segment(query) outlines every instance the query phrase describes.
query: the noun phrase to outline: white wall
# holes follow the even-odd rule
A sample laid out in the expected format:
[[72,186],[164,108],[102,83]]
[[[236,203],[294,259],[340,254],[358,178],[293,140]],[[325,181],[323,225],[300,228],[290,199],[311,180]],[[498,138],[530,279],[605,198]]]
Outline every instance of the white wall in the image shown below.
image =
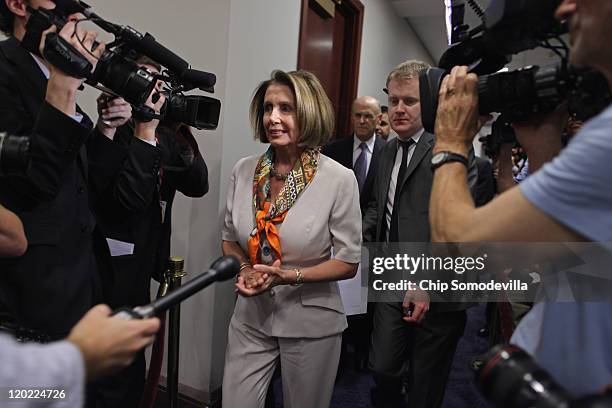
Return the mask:
[[432,63],[430,56],[412,29],[395,11],[387,0],[361,0],[365,7],[364,25],[363,27],[359,85],[358,90],[358,95],[369,95],[378,99],[382,104],[387,105],[387,96],[382,90],[385,86],[386,79],[390,71],[398,64],[409,59],[417,59]]

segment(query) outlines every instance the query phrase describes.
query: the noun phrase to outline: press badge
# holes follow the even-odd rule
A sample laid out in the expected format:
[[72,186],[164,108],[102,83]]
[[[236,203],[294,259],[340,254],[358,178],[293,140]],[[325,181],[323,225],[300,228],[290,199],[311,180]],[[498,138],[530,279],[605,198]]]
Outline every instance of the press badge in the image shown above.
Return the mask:
[[162,225],[164,223],[166,211],[167,203],[166,201],[160,200],[161,217],[161,221]]

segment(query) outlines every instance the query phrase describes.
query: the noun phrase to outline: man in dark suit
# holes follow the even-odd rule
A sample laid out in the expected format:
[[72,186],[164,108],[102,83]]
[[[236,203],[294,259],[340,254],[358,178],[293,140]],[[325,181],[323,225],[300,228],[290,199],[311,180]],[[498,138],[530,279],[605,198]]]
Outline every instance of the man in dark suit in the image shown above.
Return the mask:
[[334,142],[324,147],[321,152],[344,166],[354,171],[358,182],[360,193],[360,206],[363,214],[371,197],[375,175],[380,153],[385,143],[381,138],[376,136],[375,131],[381,117],[381,111],[379,102],[371,96],[363,96],[356,99],[352,104],[351,119],[353,130],[353,135]]
[[[408,370],[406,401],[411,408],[429,408],[441,406],[447,379],[457,343],[463,332],[466,320],[465,305],[437,303],[430,305],[428,295],[420,291],[407,291],[403,303],[375,303],[374,319],[369,362],[376,384],[372,392],[372,400],[375,406],[388,407],[404,406],[404,397],[401,393],[406,366]],[[383,150],[371,200],[365,213],[363,222],[364,242],[430,242],[430,228],[428,215],[430,194],[432,183],[431,157],[434,136],[424,131],[421,120],[418,74],[430,65],[419,61],[408,61],[401,64],[392,71],[387,79],[389,114],[392,129],[400,136],[386,144]]]
[[493,199],[496,193],[496,184],[493,172],[493,168],[491,162],[484,158],[476,156],[475,159],[478,174],[477,181],[472,190],[472,194],[474,198],[474,203],[477,208],[484,205]]
[[386,143],[389,139],[391,129],[389,120],[388,107],[389,106],[383,105],[381,107],[381,118],[376,128],[376,134],[382,138]]
[[[351,121],[353,129],[353,135],[331,143],[323,148],[322,153],[335,160],[347,168],[352,169],[357,179],[360,193],[360,207],[363,215],[371,198],[375,176],[380,154],[385,143],[383,139],[377,136],[375,132],[381,118],[381,110],[379,101],[370,96],[362,96],[353,101],[351,113]],[[347,350],[349,346],[354,347],[355,351],[354,365],[359,369],[366,369],[372,314],[368,307],[368,314],[347,316],[348,327],[343,336],[343,343],[341,361],[341,368],[347,359]]]
[[[0,43],[0,130],[19,135],[30,135],[32,163],[27,175],[6,177],[0,185],[0,198],[6,207],[15,212],[22,219],[28,242],[28,249],[22,257],[0,261],[0,322],[7,328],[16,331],[19,336],[40,341],[49,341],[64,336],[89,308],[102,300],[103,280],[98,271],[98,263],[94,252],[105,253],[104,241],[97,231],[95,221],[90,211],[87,181],[87,156],[84,146],[91,132],[91,122],[76,107],[76,92],[82,81],[69,77],[26,51],[21,45],[28,14],[22,1],[1,2],[2,29],[11,28],[9,39]],[[70,38],[77,43],[77,48],[95,64],[96,60],[86,53],[75,38]],[[70,37],[66,30],[74,29],[74,22],[61,31]],[[81,39],[86,33],[80,30]],[[35,122],[37,130],[32,133]]]
[[[113,190],[102,194],[95,204],[95,213],[102,230],[111,244],[114,275],[114,283],[109,303],[115,307],[144,305],[150,301],[150,287],[151,277],[160,280],[170,254],[170,245],[172,206],[176,190],[190,197],[202,197],[208,190],[208,170],[188,125],[165,122],[159,125],[157,119],[147,122],[132,120],[117,129],[112,126],[118,122],[121,101],[114,103],[101,96],[98,100],[100,115],[97,127],[108,137],[112,137],[114,142],[128,149],[138,145],[153,150],[161,163],[161,169],[159,173],[142,180],[137,189],[145,194],[135,191],[133,182],[122,178],[112,184],[113,177],[106,177],[113,171],[105,171],[102,162],[92,173],[92,181],[102,190]],[[137,407],[144,388],[146,367],[144,351],[140,351],[132,365],[103,383],[106,406]],[[159,73],[162,66],[147,58],[142,56],[137,62],[152,73]],[[148,102],[154,110],[159,110],[164,101],[162,95],[156,104]]]

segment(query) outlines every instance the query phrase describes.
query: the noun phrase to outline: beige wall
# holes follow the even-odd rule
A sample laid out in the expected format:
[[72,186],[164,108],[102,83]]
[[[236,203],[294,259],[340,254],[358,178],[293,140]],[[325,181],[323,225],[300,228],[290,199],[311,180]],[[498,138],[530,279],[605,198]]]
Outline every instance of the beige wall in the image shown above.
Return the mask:
[[[387,105],[387,97],[382,90],[385,86],[385,82],[388,74],[397,64],[409,59],[419,59],[430,63],[434,62],[410,26],[400,17],[390,5],[388,0],[361,0],[365,7],[358,94],[372,96],[378,99],[382,104]],[[443,20],[440,28],[444,29]]]

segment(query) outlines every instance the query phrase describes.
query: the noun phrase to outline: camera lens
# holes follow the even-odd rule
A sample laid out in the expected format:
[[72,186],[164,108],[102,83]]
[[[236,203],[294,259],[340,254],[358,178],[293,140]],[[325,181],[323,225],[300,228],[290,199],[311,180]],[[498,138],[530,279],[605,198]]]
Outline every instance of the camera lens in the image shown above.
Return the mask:
[[526,352],[519,348],[511,345],[505,346],[496,346],[479,359],[483,362],[476,369],[477,383],[485,397],[497,407],[509,407],[559,408],[570,407],[570,397]]

